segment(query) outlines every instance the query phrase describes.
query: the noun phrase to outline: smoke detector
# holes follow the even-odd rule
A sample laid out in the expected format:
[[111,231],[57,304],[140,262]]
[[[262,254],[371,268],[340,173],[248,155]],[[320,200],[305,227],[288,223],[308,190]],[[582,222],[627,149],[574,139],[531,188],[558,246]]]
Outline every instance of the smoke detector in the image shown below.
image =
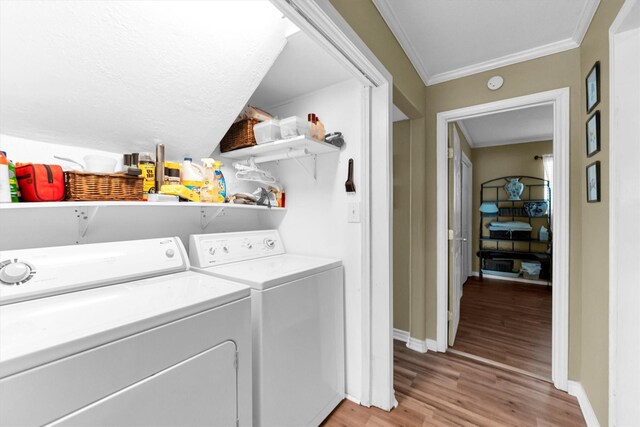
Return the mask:
[[504,82],[504,80],[502,76],[497,75],[492,77],[488,80],[487,87],[491,90],[495,91],[501,88]]

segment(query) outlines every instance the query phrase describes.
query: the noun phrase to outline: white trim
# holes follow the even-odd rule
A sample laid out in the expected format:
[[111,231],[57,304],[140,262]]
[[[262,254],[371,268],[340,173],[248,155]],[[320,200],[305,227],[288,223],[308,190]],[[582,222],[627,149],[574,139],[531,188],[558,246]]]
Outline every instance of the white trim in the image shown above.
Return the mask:
[[432,85],[468,76],[482,72],[546,56],[558,53],[579,47],[579,45],[572,37],[564,40],[553,42],[546,45],[536,47],[500,57],[453,70],[433,75],[428,81],[428,85]]
[[407,343],[407,347],[413,350],[418,352],[425,353],[428,351],[437,351],[437,344],[435,340],[429,339],[421,340],[414,338],[410,337],[409,332],[395,328],[393,330],[393,339],[401,341]]
[[455,122],[462,133],[465,137],[470,147],[475,148],[474,142],[473,141],[463,121],[461,121]]
[[601,0],[587,0],[584,5],[584,7],[579,20],[577,24],[572,37],[575,42],[579,45],[581,44],[584,38],[592,20],[597,10]]
[[542,135],[544,136],[530,137],[524,137],[511,140],[502,141],[498,141],[494,140],[489,143],[485,144],[481,143],[477,143],[471,148],[483,148],[499,146],[520,144],[529,143],[535,142],[548,141],[553,139],[553,135]]
[[568,381],[568,394],[569,394],[577,398],[578,402],[587,426],[590,427],[601,427],[585,390],[580,382],[572,381]]
[[394,328],[393,331],[393,338],[394,340],[398,340],[407,343],[410,337],[409,332]]
[[[544,286],[548,286],[549,282],[542,280],[524,279],[526,278],[514,277],[516,278],[494,275],[484,273],[483,276],[485,278],[494,280],[509,281],[521,283],[540,285]],[[472,276],[479,277],[479,271],[472,271]]]
[[[363,251],[362,292],[362,379],[359,402],[366,406],[374,405],[389,411],[396,403],[393,388],[393,365],[391,276],[392,270],[389,242],[392,237],[391,230],[392,189],[390,185],[392,160],[391,155],[391,98],[392,76],[336,10],[328,0],[270,0],[290,20],[320,45],[340,63],[353,72],[355,77],[366,86],[374,87],[370,111],[377,115],[364,125],[370,130],[368,138],[363,138],[364,148],[362,166],[365,176],[360,186],[363,208],[363,218],[361,223]],[[376,197],[372,198],[371,189],[375,183]],[[373,177],[373,170],[384,172]]]
[[437,165],[436,222],[437,338],[438,351],[446,352],[447,346],[448,250],[447,222],[448,218],[448,172],[447,145],[448,123],[468,118],[540,105],[553,105],[554,117],[554,172],[555,190],[552,195],[552,204],[556,213],[553,218],[554,242],[554,256],[552,260],[553,281],[552,338],[552,379],[556,389],[567,390],[568,372],[569,254],[568,227],[569,223],[569,129],[570,121],[569,112],[570,92],[569,88],[563,88],[444,112],[437,113]]
[[[626,0],[614,20],[609,30],[609,118],[609,234],[609,350],[608,424],[612,426],[618,425],[621,418],[634,418],[634,411],[638,410],[627,403],[638,396],[617,398],[619,394],[624,397],[626,390],[619,390],[618,379],[621,373],[627,378],[633,378],[634,372],[637,380],[638,366],[629,366],[628,359],[618,352],[618,342],[626,332],[618,328],[618,320],[629,316],[628,309],[618,306],[618,290],[622,279],[628,285],[634,285],[623,278],[633,277],[637,265],[627,265],[620,261],[620,253],[630,253],[637,252],[634,247],[629,247],[628,242],[620,241],[621,229],[627,234],[628,224],[620,219],[620,213],[632,206],[620,187],[619,183],[633,173],[628,167],[621,167],[625,157],[629,155],[630,149],[636,142],[621,135],[620,124],[635,113],[620,105],[620,99],[615,91],[618,86],[616,78],[619,74],[616,65],[618,60],[616,56],[616,41],[623,37],[632,35],[628,31],[621,35],[621,29],[634,10],[640,7],[637,0]],[[621,119],[620,112],[624,109]],[[634,32],[640,31],[637,27]]]
[[416,351],[416,352],[425,353],[428,351],[426,340],[421,340],[409,337],[408,341],[406,346],[410,349]]
[[346,394],[345,398],[357,404],[357,405],[361,405],[361,401],[355,397],[351,395],[347,394]]
[[417,52],[392,9],[388,0],[373,0],[373,2],[385,22],[399,43],[417,72],[426,86],[430,79],[427,69],[420,56]]

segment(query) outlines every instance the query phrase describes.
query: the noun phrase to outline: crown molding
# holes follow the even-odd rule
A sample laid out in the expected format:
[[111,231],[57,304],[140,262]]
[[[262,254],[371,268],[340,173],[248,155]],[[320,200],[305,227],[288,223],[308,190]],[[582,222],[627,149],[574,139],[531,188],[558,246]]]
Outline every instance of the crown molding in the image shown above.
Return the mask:
[[464,136],[468,144],[471,148],[475,148],[475,144],[470,136],[470,135],[463,121],[457,121],[456,124]]
[[579,46],[582,42],[584,38],[592,20],[597,10],[601,0],[587,0],[585,4],[579,20],[574,31],[572,38],[577,44]]
[[403,49],[415,69],[421,78],[424,84],[427,86],[430,78],[425,65],[422,61],[419,55],[403,29],[391,7],[388,0],[372,0],[375,6],[385,22]]
[[434,75],[428,81],[427,85],[433,85],[490,70],[538,58],[576,48],[580,45],[572,38],[537,47],[501,57],[454,70]]

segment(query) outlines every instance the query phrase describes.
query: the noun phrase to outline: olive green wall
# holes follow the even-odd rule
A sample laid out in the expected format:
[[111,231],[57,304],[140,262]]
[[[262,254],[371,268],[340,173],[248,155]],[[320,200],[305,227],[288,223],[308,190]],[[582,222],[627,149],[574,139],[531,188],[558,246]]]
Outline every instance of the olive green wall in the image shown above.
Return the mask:
[[393,251],[394,255],[393,270],[393,327],[408,332],[410,327],[410,228],[410,169],[405,166],[410,163],[410,120],[403,120],[393,124],[393,168],[394,172],[393,181]]
[[479,271],[479,259],[475,254],[479,245],[479,237],[480,215],[479,208],[481,203],[480,196],[480,185],[484,182],[503,176],[530,176],[544,178],[543,160],[534,160],[535,155],[549,154],[553,153],[553,141],[539,141],[541,142],[522,143],[509,145],[472,149],[473,161],[472,218],[472,246],[474,255],[472,267],[473,271]]
[[[406,255],[409,263],[408,284],[404,281],[396,282],[398,276],[394,273],[394,296],[398,293],[405,302],[404,295],[410,294],[409,306],[403,309],[401,303],[394,303],[394,312],[401,311],[400,317],[408,315],[410,320],[408,324],[401,320],[394,327],[410,332],[410,336],[425,339],[427,326],[426,315],[427,305],[426,292],[426,229],[427,221],[425,216],[426,208],[425,182],[426,176],[426,157],[425,86],[415,69],[374,5],[370,0],[329,0],[335,8],[393,76],[393,103],[409,117],[409,143],[402,146],[403,154],[394,149],[394,154],[409,160],[404,165],[394,169],[394,176],[401,169],[408,169],[410,178],[409,183],[409,251]],[[394,269],[407,267],[400,258],[405,253],[394,254]]]
[[[579,132],[582,148],[576,153],[580,166],[580,188],[579,195],[582,213],[581,219],[582,235],[582,309],[581,324],[582,328],[581,351],[582,358],[579,379],[587,394],[601,425],[608,425],[608,354],[609,350],[608,315],[609,288],[608,284],[609,228],[609,139],[609,48],[608,31],[624,2],[623,0],[602,0],[596,14],[580,47],[580,81],[582,92],[579,111],[582,125]],[[586,97],[585,80],[588,73],[596,61],[600,61],[600,102],[595,109],[600,111],[601,133],[601,151],[590,159],[586,157],[585,142],[585,124],[589,116],[586,112]],[[601,203],[586,203],[586,165],[597,160],[601,162]]]
[[[623,4],[623,0],[602,0],[581,46],[575,49],[445,82],[425,88],[400,46],[370,0],[331,0],[332,4],[390,72],[394,79],[394,103],[411,118],[410,177],[411,210],[410,303],[411,337],[418,339],[436,339],[436,113],[564,87],[570,87],[570,216],[569,355],[569,377],[583,384],[601,424],[607,422],[608,382],[608,198],[607,192],[608,180],[608,28]],[[602,161],[602,177],[603,201],[597,204],[587,204],[585,194],[585,167],[588,162],[585,156],[584,125],[586,121],[584,79],[596,59],[601,63],[601,95],[602,151],[593,159]],[[504,85],[499,91],[489,91],[486,86],[487,80],[496,73],[504,77]]]

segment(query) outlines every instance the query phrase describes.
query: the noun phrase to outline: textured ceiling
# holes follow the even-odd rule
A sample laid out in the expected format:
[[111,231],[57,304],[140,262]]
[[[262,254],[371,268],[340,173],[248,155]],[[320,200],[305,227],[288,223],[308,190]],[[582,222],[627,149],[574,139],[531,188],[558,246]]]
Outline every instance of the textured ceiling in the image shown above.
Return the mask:
[[419,0],[373,0],[382,15],[426,84],[432,84],[573,48],[579,46],[600,0],[434,0],[423,1]]
[[290,26],[275,7],[268,1],[165,1],[153,2],[131,1],[1,1],[0,9],[0,133],[32,139],[118,152],[153,151],[156,140],[167,145],[167,158],[179,158],[187,154],[200,158],[206,156],[212,151],[272,65],[286,43],[285,36]]
[[548,140],[553,139],[553,108],[550,104],[499,113],[463,120],[458,122],[470,145],[475,148]]

